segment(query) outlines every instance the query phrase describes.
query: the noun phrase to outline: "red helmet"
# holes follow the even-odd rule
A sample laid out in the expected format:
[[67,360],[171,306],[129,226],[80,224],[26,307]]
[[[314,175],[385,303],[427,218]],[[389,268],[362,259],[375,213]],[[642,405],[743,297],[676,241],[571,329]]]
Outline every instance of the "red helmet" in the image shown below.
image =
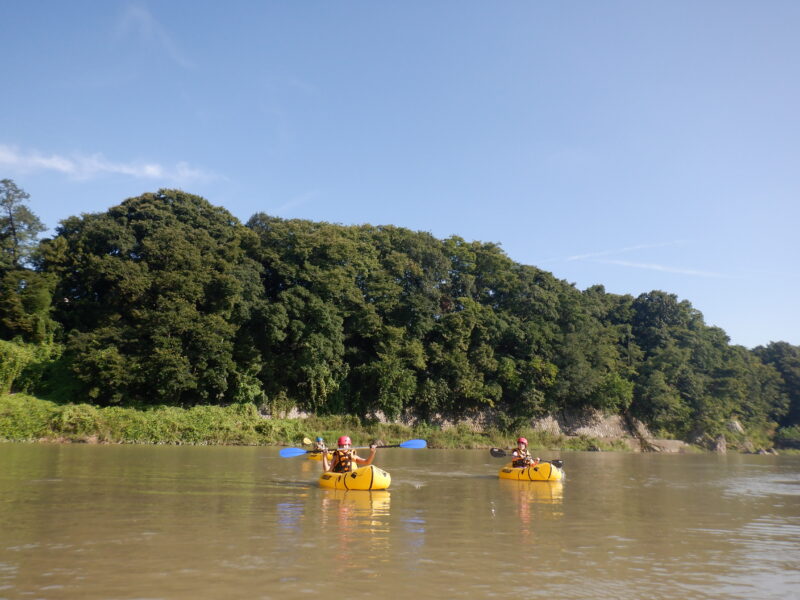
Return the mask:
[[340,436],[338,440],[338,446],[351,445],[351,440],[349,436]]
[[526,446],[528,443],[527,438],[521,437],[516,441],[519,443],[524,443]]

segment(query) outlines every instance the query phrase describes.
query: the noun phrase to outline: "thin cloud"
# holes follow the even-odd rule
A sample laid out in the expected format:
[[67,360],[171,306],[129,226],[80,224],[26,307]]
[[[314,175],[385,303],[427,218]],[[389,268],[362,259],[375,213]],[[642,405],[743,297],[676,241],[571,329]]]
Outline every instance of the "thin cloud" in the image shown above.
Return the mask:
[[709,278],[731,278],[728,275],[694,269],[668,266],[654,263],[646,263],[616,259],[604,258],[610,256],[650,249],[679,246],[689,243],[685,240],[673,240],[666,242],[651,244],[645,244],[605,250],[570,256],[562,259],[551,259],[551,262],[556,260],[565,261],[584,261],[654,271]]
[[612,259],[591,259],[591,262],[616,265],[633,268],[658,271],[672,273],[710,278],[729,278],[728,276],[718,273],[702,271],[691,269],[671,267],[663,265],[648,263],[640,263],[628,261]]
[[51,171],[57,172],[79,180],[87,180],[106,175],[121,175],[139,179],[150,179],[184,183],[217,179],[216,175],[191,166],[185,162],[179,162],[173,166],[166,166],[156,163],[136,161],[127,163],[110,161],[101,154],[86,155],[76,154],[71,156],[47,155],[36,152],[24,153],[13,147],[0,144],[0,166],[18,170],[22,172]]
[[195,69],[195,64],[186,57],[165,27],[161,25],[146,7],[137,3],[131,3],[126,8],[120,19],[117,33],[123,37],[131,35],[146,45],[156,47],[163,51],[173,62],[186,69]]
[[644,244],[598,251],[564,257],[555,257],[539,260],[539,264],[568,261],[578,261],[589,260],[601,257],[627,253],[639,250],[677,246],[689,243],[685,240],[674,240],[671,241],[653,244]]
[[686,244],[686,240],[675,240],[656,244],[644,244],[621,248],[607,250],[571,256],[566,258],[565,260],[570,261],[583,260],[618,254],[621,254],[644,249],[661,248]]

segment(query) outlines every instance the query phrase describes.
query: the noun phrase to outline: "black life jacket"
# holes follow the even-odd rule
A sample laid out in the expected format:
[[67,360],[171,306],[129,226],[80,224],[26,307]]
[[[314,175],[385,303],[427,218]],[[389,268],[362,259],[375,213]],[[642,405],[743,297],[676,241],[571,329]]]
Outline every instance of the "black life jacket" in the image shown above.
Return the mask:
[[334,450],[332,459],[335,464],[331,471],[340,473],[345,472],[349,472],[352,470],[353,456],[353,450]]

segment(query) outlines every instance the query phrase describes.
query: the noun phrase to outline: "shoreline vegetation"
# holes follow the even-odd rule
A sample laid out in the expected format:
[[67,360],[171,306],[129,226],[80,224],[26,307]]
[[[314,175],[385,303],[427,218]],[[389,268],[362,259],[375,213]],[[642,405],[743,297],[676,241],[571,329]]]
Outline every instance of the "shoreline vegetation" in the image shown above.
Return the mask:
[[[446,429],[426,424],[413,426],[391,423],[364,423],[358,417],[333,415],[298,418],[273,418],[263,416],[254,404],[242,404],[223,407],[213,405],[184,408],[165,406],[142,409],[123,407],[98,407],[88,404],[59,404],[24,394],[0,395],[0,440],[19,442],[193,445],[253,445],[302,446],[304,438],[320,436],[329,441],[346,432],[358,444],[366,444],[378,439],[387,445],[415,438],[426,439],[430,448],[451,449],[483,449],[515,446],[515,435],[493,429],[477,431],[463,423]],[[556,435],[524,428],[518,433],[529,438],[531,448],[551,450],[632,451],[623,440],[608,441],[583,435],[575,436]]]
[[[447,449],[486,449],[494,447],[513,447],[516,434],[527,436],[532,449],[543,450],[640,452],[632,437],[603,438],[586,435],[562,435],[526,428],[512,434],[492,427],[480,432],[465,422],[445,428],[428,424],[411,426],[395,423],[364,422],[357,417],[333,415],[292,418],[275,418],[264,416],[253,403],[224,406],[209,405],[186,408],[164,406],[141,409],[129,407],[99,407],[88,404],[61,404],[24,394],[0,394],[0,441],[11,442],[174,445],[303,446],[303,438],[320,436],[331,441],[345,432],[358,444],[367,444],[375,440],[390,444],[416,438],[426,439],[430,448]],[[706,451],[698,446],[674,442],[681,445],[663,451],[687,453]]]

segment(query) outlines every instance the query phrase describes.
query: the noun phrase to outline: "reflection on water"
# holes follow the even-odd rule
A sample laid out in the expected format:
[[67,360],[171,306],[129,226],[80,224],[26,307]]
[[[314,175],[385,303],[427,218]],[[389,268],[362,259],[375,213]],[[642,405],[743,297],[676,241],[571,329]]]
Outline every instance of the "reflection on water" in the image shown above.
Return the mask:
[[512,502],[516,507],[516,515],[523,548],[532,542],[536,530],[537,524],[543,520],[562,518],[564,514],[562,505],[563,499],[563,481],[519,481],[500,479],[497,483],[501,490],[512,498]]
[[365,551],[371,554],[380,552],[388,548],[390,530],[389,513],[391,496],[389,491],[339,490],[327,490],[322,490],[320,525],[322,531],[332,532],[336,540],[336,555],[348,569],[355,567]]
[[300,598],[329,596],[341,589],[350,597],[474,598],[539,597],[559,598],[764,599],[800,597],[800,502],[800,457],[684,455],[670,456],[570,452],[564,457],[568,479],[561,483],[498,480],[497,465],[485,451],[382,451],[379,464],[394,476],[388,492],[322,490],[318,487],[319,463],[302,459],[279,459],[274,448],[215,448],[95,446],[49,446],[0,444],[0,598],[85,599],[133,599]]
[[300,531],[300,525],[305,509],[305,503],[293,502],[282,502],[277,504],[277,521],[280,528],[290,533],[294,531]]
[[520,505],[530,506],[532,504],[544,504],[549,505],[558,504],[562,504],[564,492],[564,483],[561,481],[517,481],[501,479],[497,481],[500,489],[504,489],[515,498]]
[[367,523],[373,524],[373,518],[389,515],[391,494],[388,490],[378,491],[346,490],[334,490],[326,489],[321,491],[323,512],[327,509],[331,510],[338,507],[340,513],[344,511],[354,516],[367,517]]

